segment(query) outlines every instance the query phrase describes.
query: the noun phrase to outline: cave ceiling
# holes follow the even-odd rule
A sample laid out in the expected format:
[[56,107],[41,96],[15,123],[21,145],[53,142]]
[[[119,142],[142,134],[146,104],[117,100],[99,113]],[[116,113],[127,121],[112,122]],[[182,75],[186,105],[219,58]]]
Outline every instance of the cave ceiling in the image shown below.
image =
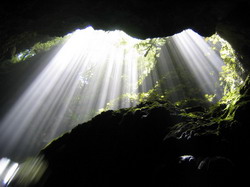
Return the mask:
[[[1,60],[10,56],[14,49],[19,50],[28,46],[20,45],[20,37],[15,37],[24,34],[31,33],[41,36],[62,36],[79,28],[83,28],[91,24],[95,29],[112,30],[118,29],[124,31],[130,35],[141,39],[173,35],[185,29],[190,28],[204,36],[209,36],[217,32],[230,42],[237,51],[247,59],[249,59],[248,54],[250,47],[249,30],[249,23],[250,19],[249,12],[249,2],[237,0],[229,1],[181,1],[180,0],[170,1],[154,0],[154,1],[132,0],[121,1],[85,0],[45,0],[41,1],[37,0],[28,0],[24,1],[17,1],[14,3],[11,1],[2,2],[0,9],[0,24]],[[38,36],[37,38],[33,40],[39,40]]]

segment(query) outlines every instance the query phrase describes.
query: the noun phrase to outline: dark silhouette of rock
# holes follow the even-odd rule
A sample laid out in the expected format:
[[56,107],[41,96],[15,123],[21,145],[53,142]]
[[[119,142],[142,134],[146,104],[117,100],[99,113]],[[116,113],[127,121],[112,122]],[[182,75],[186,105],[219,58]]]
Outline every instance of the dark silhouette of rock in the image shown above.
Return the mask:
[[[208,120],[200,122],[198,129],[176,129],[172,132],[170,128],[176,125],[175,120],[182,117],[178,113],[178,109],[163,104],[158,106],[154,104],[148,104],[133,108],[117,111],[110,111],[104,112],[94,118],[90,121],[78,126],[68,133],[54,141],[41,151],[48,163],[47,177],[42,186],[95,186],[126,186],[130,185],[145,186],[198,186],[221,186],[225,187],[231,184],[243,184],[244,178],[239,171],[243,171],[243,161],[240,161],[241,157],[238,153],[245,153],[245,148],[238,145],[241,141],[235,142],[232,138],[238,138],[238,134],[231,131],[231,122],[226,122],[229,124],[223,124],[227,131],[218,128],[214,128],[215,125],[219,128],[219,123],[210,126]],[[182,133],[192,132],[188,138],[183,135],[179,137],[180,131],[184,131]],[[188,118],[181,123],[190,123],[193,119]],[[200,131],[201,126],[206,126],[206,131]],[[241,132],[240,125],[237,130]],[[192,122],[197,123],[197,119]],[[176,110],[175,114],[172,110]]]
[[[145,187],[150,186],[174,186],[206,186],[243,186],[247,184],[249,164],[248,158],[249,138],[249,79],[247,79],[241,90],[241,97],[232,109],[234,116],[232,120],[215,120],[228,113],[222,105],[209,114],[197,108],[195,111],[204,112],[203,119],[199,119],[180,115],[180,110],[160,104],[156,106],[142,104],[135,109],[126,109],[118,111],[107,111],[97,116],[89,122],[80,125],[48,145],[41,153],[48,162],[48,169],[43,182],[36,185],[40,187],[84,186],[88,187],[101,186],[141,186]],[[107,2],[98,0],[90,1],[75,0],[58,2],[54,0],[36,1],[23,1],[3,3],[0,7],[0,59],[1,63],[10,58],[14,51],[17,53],[50,36],[61,36],[80,28],[90,25],[97,29],[111,30],[120,29],[133,36],[141,38],[168,36],[190,28],[205,36],[209,36],[216,32],[232,44],[244,66],[246,76],[250,68],[249,43],[249,1],[202,1],[198,2],[188,1],[155,1],[149,2],[132,0],[128,1],[111,1]],[[194,158],[180,163],[180,158],[184,155],[190,155]]]

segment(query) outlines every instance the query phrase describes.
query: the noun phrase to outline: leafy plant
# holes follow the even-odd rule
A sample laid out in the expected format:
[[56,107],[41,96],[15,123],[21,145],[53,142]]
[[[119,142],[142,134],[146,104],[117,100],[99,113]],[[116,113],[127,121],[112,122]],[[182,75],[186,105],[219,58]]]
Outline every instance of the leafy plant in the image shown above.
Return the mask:
[[161,48],[166,42],[166,39],[168,38],[152,38],[154,39],[149,39],[143,40],[135,45],[134,47],[136,48],[139,54],[141,54],[140,58],[138,60],[137,64],[139,71],[140,69],[140,74],[138,82],[138,86],[140,86],[143,82],[143,81],[150,73],[155,67],[155,66],[157,62],[157,58],[159,57]]
[[41,42],[36,43],[31,49],[27,49],[19,53],[14,55],[11,60],[12,63],[16,63],[24,61],[40,53],[48,51],[52,48],[62,43],[67,39],[68,35],[64,37],[56,37],[51,40],[50,40],[46,42],[41,43]]
[[224,62],[225,66],[222,66],[222,72],[221,70],[220,75],[219,82],[220,80],[220,85],[223,89],[223,97],[218,101],[222,104],[227,104],[228,108],[236,103],[240,96],[240,86],[243,82],[243,80],[241,76],[243,74],[244,70],[242,66],[237,57],[236,53],[228,42],[221,38],[218,34],[215,34],[210,37],[206,39],[212,48],[213,49],[220,52],[219,53],[221,58]]

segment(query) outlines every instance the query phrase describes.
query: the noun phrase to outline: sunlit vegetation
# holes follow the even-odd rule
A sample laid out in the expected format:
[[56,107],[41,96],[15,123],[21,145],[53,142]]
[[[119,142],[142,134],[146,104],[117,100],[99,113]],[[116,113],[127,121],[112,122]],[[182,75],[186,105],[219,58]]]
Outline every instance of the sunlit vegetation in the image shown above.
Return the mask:
[[[223,119],[228,120],[229,120],[233,119],[234,115],[234,111],[235,105],[240,98],[241,96],[240,91],[242,83],[243,85],[243,80],[242,76],[244,72],[244,70],[240,62],[237,57],[236,53],[230,44],[219,36],[218,34],[215,34],[210,37],[206,38],[206,41],[209,43],[213,50],[217,51],[219,54],[224,63],[224,66],[222,66],[222,70],[220,73],[219,83],[223,90],[223,95],[222,97],[216,105],[212,107],[212,110],[214,110],[221,105],[225,105],[224,109],[222,110],[226,111],[227,116],[223,114]],[[207,95],[208,99],[212,97]]]
[[[102,111],[118,107],[120,103],[138,103],[157,100],[162,101],[166,101],[174,97],[179,92],[185,91],[185,95],[180,99],[171,100],[177,106],[187,106],[188,100],[193,101],[197,101],[206,100],[209,102],[213,103],[216,93],[206,93],[202,95],[200,94],[200,90],[189,87],[189,85],[194,85],[195,83],[191,81],[186,85],[181,82],[177,85],[173,85],[172,87],[164,88],[166,81],[170,79],[174,80],[175,79],[185,80],[189,76],[186,71],[183,70],[181,66],[176,65],[175,69],[178,73],[170,70],[161,75],[157,79],[153,84],[151,88],[146,91],[141,89],[146,79],[152,75],[157,70],[162,46],[166,44],[166,42],[170,42],[169,37],[164,38],[157,38],[142,40],[138,40],[133,46],[137,51],[140,56],[137,61],[137,67],[139,72],[137,86],[139,93],[124,93],[118,97],[107,102],[106,106],[98,111]],[[237,58],[235,52],[232,48],[229,43],[222,39],[218,34],[215,34],[210,37],[205,38],[205,41],[210,45],[212,49],[218,53],[225,64],[222,68],[222,70],[219,75],[219,81],[214,83],[219,89],[223,89],[223,94],[218,104],[227,104],[228,108],[236,102],[239,97],[239,88],[243,81],[241,75],[244,71]],[[11,60],[12,63],[16,63],[25,61],[38,54],[49,51],[53,48],[65,42],[70,35],[70,34],[63,37],[56,37],[49,41],[36,43],[31,49],[27,49],[13,56]],[[88,68],[79,75],[79,87],[84,88],[91,80],[94,75],[93,73],[96,66],[93,66]],[[127,38],[122,38],[114,45],[127,47],[127,46],[131,47]],[[130,84],[125,82],[128,75],[122,73],[121,79],[125,80],[123,84]],[[72,113],[71,115],[72,119],[77,119],[77,115]],[[96,114],[93,110],[91,116]],[[203,54],[208,56],[211,54]],[[215,72],[211,72],[212,75]]]
[[53,39],[46,42],[39,42],[34,45],[31,49],[27,49],[19,53],[14,55],[11,60],[12,63],[17,63],[22,62],[34,56],[43,52],[49,51],[52,48],[61,44],[66,40],[68,36],[64,36],[66,37],[56,37]]
[[[103,111],[125,108],[136,110],[136,106],[142,105],[146,107],[148,102],[156,106],[168,104],[182,111],[181,115],[191,118],[203,119],[206,112],[220,111],[214,120],[232,120],[235,104],[241,96],[239,91],[243,81],[242,76],[243,70],[232,47],[217,34],[207,38],[202,38],[192,31],[188,31],[171,37],[142,40],[132,38],[120,31],[105,32],[100,30],[96,32],[92,27],[85,30],[79,30],[64,37],[57,37],[50,41],[37,43],[32,47],[14,55],[8,62],[8,66],[1,65],[5,73],[0,74],[9,82],[1,84],[8,88],[10,84],[18,85],[22,83],[22,72],[32,86],[25,90],[18,107],[14,107],[19,117],[14,112],[6,118],[5,126],[9,128],[12,122],[14,129],[17,122],[19,129],[23,126],[28,129],[27,121],[42,129],[37,135],[32,134],[32,138],[42,139],[44,144],[67,130],[74,128],[78,124],[87,121]],[[29,72],[33,72],[34,66],[42,66],[36,70],[36,76],[29,76]],[[36,111],[26,120],[22,120],[31,111]],[[189,108],[202,106],[195,111]],[[6,94],[3,100],[9,96]],[[26,67],[30,71],[25,71]],[[19,107],[23,109],[17,111]]]
[[154,39],[149,39],[143,40],[134,45],[134,48],[137,49],[137,50],[140,55],[140,56],[137,63],[138,64],[138,68],[141,73],[137,84],[138,84],[139,87],[143,82],[143,81],[155,67],[155,66],[157,62],[157,57],[159,57],[161,48],[166,42],[166,38],[152,38]]
[[222,39],[219,35],[215,34],[214,35],[206,39],[210,44],[213,49],[219,52],[220,56],[226,65],[222,66],[222,70],[220,73],[220,84],[223,88],[223,96],[220,102],[224,104],[228,104],[232,102],[232,100],[234,100],[238,97],[235,95],[239,95],[239,90],[240,86],[243,82],[242,75],[244,72],[244,70],[241,64],[237,58],[235,51],[233,49],[229,43]]
[[[124,94],[117,98],[107,103],[106,107],[99,110],[102,111],[112,109],[112,107],[120,102],[130,102],[137,103],[157,101],[171,101],[178,107],[182,107],[193,106],[199,104],[206,106],[226,104],[227,105],[226,109],[235,104],[240,96],[239,89],[243,81],[241,76],[244,71],[234,51],[229,43],[221,38],[218,34],[215,34],[210,37],[204,38],[204,39],[208,44],[220,57],[224,63],[219,74],[219,79],[213,84],[216,89],[222,90],[222,94],[219,100],[215,100],[216,93],[208,93],[202,94],[201,89],[192,87],[196,84],[192,79],[187,79],[191,75],[180,66],[176,65],[175,69],[178,73],[170,70],[159,77],[154,83],[151,89],[145,92],[140,92],[137,94],[129,94],[131,93]],[[136,48],[140,54],[143,54],[138,62],[138,68],[142,73],[137,84],[139,88],[148,77],[152,76],[153,72],[158,70],[157,63],[159,63],[159,59],[161,48],[168,40],[168,38],[158,38],[154,39],[150,39],[142,41],[135,45]],[[187,83],[181,82],[178,84],[171,87],[164,88],[164,86],[169,79],[173,80],[176,79],[190,81]],[[180,94],[185,90],[185,94],[180,98],[175,98],[175,95]],[[214,72],[210,72],[211,76],[214,76]],[[204,55],[209,57],[210,53]]]

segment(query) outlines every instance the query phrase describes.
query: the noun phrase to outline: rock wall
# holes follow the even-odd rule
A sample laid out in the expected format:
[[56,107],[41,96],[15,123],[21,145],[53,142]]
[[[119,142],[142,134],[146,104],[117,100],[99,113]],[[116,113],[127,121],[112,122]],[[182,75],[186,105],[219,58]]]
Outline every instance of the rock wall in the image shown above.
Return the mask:
[[241,96],[235,104],[228,108],[222,105],[219,105],[211,110],[201,106],[191,105],[186,108],[179,108],[167,102],[159,101],[143,103],[133,108],[104,112],[94,118],[89,122],[79,125],[70,132],[66,134],[54,141],[41,151],[49,165],[49,167],[43,187],[52,186],[118,186],[125,186],[132,185],[153,187],[162,186],[179,187],[184,186],[191,187],[195,186],[214,187],[243,186],[248,179],[246,171],[249,166],[246,156],[250,145],[250,140],[248,135],[249,129],[248,117],[250,108],[249,101],[249,90],[250,78],[248,77],[241,88]]
[[[249,130],[248,124],[245,120],[248,114],[249,108],[248,102],[244,104],[245,95],[234,108],[235,112],[234,118],[230,120],[224,118],[220,110],[207,111],[204,109],[195,107],[184,109],[180,109],[168,103],[163,102],[143,103],[134,108],[103,112],[88,122],[78,126],[68,133],[49,144],[41,153],[45,158],[49,165],[46,179],[42,186],[92,186],[127,186],[131,185],[152,187],[163,186],[177,187],[184,186],[190,187],[197,186],[202,186],[206,187],[213,186],[242,186],[247,180],[245,170],[250,166],[244,157],[247,153],[247,148],[250,142],[247,133]],[[245,81],[247,85],[250,81]],[[249,89],[244,91],[248,93]]]
[[[78,126],[70,132],[54,141],[41,152],[45,157],[49,165],[49,169],[44,182],[37,185],[45,187],[54,186],[111,186],[175,186],[243,186],[248,179],[244,172],[250,167],[247,158],[249,143],[248,133],[249,89],[249,79],[246,79],[245,83],[241,90],[242,96],[233,108],[228,111],[221,106],[211,112],[193,108],[188,110],[179,109],[167,103],[145,103],[134,108],[115,111],[107,111],[97,116],[87,123]],[[0,7],[0,61],[10,58],[14,54],[49,36],[61,36],[79,27],[90,25],[97,29],[103,29],[107,30],[120,29],[135,37],[142,38],[168,36],[189,28],[193,29],[202,35],[207,36],[217,32],[232,44],[233,48],[237,51],[246,70],[250,70],[249,55],[249,3],[245,1],[184,1],[163,1],[157,0],[150,2],[132,0],[108,2],[97,0],[89,1],[79,0],[63,1],[49,0],[39,1],[30,0],[23,2],[7,3]],[[234,116],[229,120],[224,118],[226,112]]]

